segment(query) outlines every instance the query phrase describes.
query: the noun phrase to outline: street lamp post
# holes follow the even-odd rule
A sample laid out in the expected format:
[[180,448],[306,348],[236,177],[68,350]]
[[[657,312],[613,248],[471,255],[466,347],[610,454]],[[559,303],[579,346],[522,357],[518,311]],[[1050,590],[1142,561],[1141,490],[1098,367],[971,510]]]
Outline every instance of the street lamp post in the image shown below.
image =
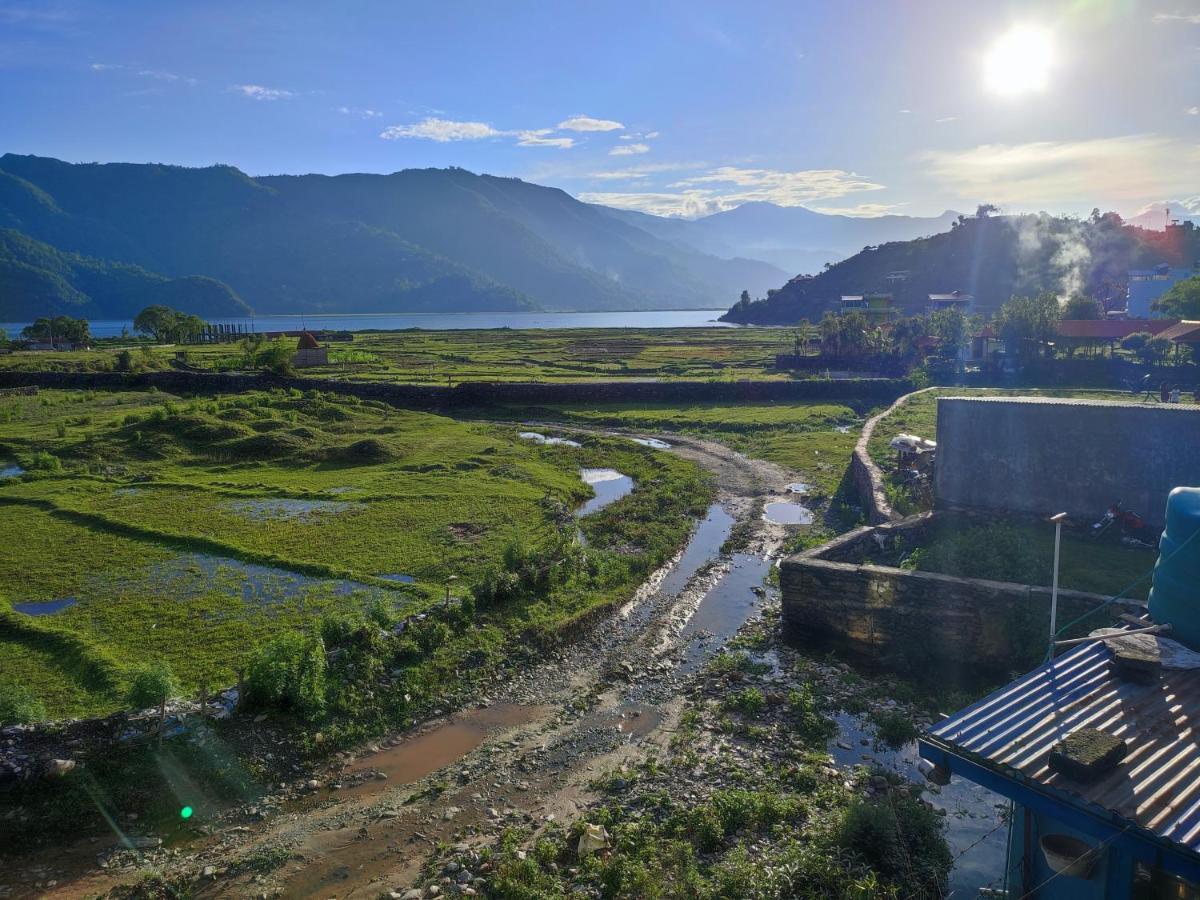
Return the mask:
[[1049,658],[1053,660],[1055,645],[1058,592],[1061,536],[1062,524],[1067,517],[1067,512],[1061,512],[1051,517],[1049,521],[1055,524],[1054,554],[1053,559],[1052,588],[1049,637]]

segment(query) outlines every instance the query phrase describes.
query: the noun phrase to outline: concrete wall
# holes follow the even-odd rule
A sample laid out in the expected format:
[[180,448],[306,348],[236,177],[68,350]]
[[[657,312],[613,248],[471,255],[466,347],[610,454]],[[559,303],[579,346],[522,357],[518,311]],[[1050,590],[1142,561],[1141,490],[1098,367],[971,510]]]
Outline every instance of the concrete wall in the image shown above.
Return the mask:
[[[989,673],[1004,675],[1036,665],[1047,650],[1050,588],[906,570],[863,562],[877,549],[877,541],[903,540],[908,547],[918,543],[932,521],[929,513],[890,524],[857,529],[817,548],[786,558],[780,566],[784,631],[794,641],[839,649],[868,665],[929,676],[970,678]],[[1059,623],[1065,623],[1102,605],[1107,598],[1091,593],[1059,590]],[[1107,624],[1112,614],[1106,614],[1094,624]]]
[[897,379],[708,382],[704,381],[619,381],[562,383],[465,382],[451,388],[374,382],[350,382],[327,379],[204,373],[175,370],[133,374],[111,372],[95,373],[26,372],[0,371],[0,387],[38,386],[48,388],[145,388],[151,386],[173,393],[226,393],[257,389],[290,388],[325,391],[412,407],[441,408],[468,407],[502,404],[584,404],[614,402],[646,403],[779,402],[850,398],[886,402],[911,389],[911,382]]
[[1200,486],[1200,407],[1180,404],[1129,403],[1031,398],[942,398],[938,400],[936,492],[938,506],[1001,509],[1045,516],[1064,511],[1084,521],[1097,519],[1112,502],[1119,501],[1157,526],[1163,524],[1166,498],[1171,489],[1180,485]]

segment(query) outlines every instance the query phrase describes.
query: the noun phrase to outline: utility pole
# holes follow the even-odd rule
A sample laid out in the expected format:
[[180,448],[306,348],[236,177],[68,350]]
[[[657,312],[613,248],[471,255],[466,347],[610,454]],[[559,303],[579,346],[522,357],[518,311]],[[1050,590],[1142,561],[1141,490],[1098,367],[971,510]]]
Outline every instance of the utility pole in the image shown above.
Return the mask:
[[1060,550],[1062,523],[1067,517],[1067,512],[1060,512],[1050,518],[1050,522],[1054,523],[1055,529],[1050,619],[1049,640],[1049,658],[1053,660],[1055,645],[1059,576]]

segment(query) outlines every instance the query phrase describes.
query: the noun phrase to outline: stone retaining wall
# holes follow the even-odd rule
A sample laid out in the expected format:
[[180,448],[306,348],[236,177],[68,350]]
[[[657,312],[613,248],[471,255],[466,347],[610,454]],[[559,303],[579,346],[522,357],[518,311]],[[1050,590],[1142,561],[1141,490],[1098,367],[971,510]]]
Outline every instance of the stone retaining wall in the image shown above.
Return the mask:
[[[937,515],[927,513],[890,524],[859,528],[817,548],[787,558],[780,564],[784,631],[799,642],[833,647],[873,666],[922,674],[969,675],[1022,671],[1040,661],[1046,652],[1049,628],[1050,588],[913,571],[866,562],[880,547],[901,538],[907,547],[918,543]],[[1058,622],[1063,624],[1106,603],[1107,596],[1060,589]],[[1122,605],[1134,611],[1143,607],[1133,602]]]
[[285,377],[253,374],[216,374],[173,370],[134,374],[110,372],[81,373],[0,371],[0,387],[38,386],[45,388],[89,389],[146,388],[152,386],[173,393],[226,393],[275,388],[323,391],[388,402],[398,406],[424,408],[458,408],[511,404],[573,404],[619,402],[639,403],[768,402],[827,400],[851,397],[866,400],[891,400],[912,386],[904,379],[882,379],[712,382],[706,381],[595,381],[568,383],[465,382],[450,388],[377,382],[352,382],[329,379]]

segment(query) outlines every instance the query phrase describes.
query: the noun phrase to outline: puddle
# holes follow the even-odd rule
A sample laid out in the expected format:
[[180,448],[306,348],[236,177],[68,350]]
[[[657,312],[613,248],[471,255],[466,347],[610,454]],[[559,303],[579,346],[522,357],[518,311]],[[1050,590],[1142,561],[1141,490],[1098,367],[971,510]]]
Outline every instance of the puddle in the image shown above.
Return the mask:
[[12,603],[12,609],[18,612],[33,616],[53,615],[78,604],[78,600],[75,596],[45,601]]
[[581,443],[571,440],[558,437],[549,437],[543,434],[535,432],[519,432],[518,437],[524,440],[532,441],[539,444],[575,447],[580,447]]
[[1,468],[0,469],[0,478],[14,478],[19,477],[25,474],[26,470],[22,467],[18,465],[11,465]]
[[651,438],[646,438],[634,437],[630,439],[641,445],[652,448],[662,450],[670,449],[672,445],[659,439]]
[[137,496],[143,494],[145,489],[134,487],[122,487],[113,490],[113,497],[124,497]]
[[720,549],[729,536],[735,520],[719,505],[715,504],[710,507],[706,516],[700,523],[689,540],[680,559],[663,580],[658,588],[660,595],[668,597],[675,596],[686,587],[688,582],[702,566],[719,556]]
[[457,715],[453,720],[409,739],[392,748],[362,758],[346,770],[345,776],[366,772],[380,771],[388,775],[386,780],[371,780],[337,792],[338,795],[350,795],[379,790],[390,785],[412,783],[461,759],[484,742],[491,733],[528,724],[545,712],[546,707],[515,704],[496,704],[487,708],[470,710]]
[[634,482],[632,478],[613,469],[603,468],[585,468],[580,470],[581,479],[593,489],[595,496],[584,503],[576,512],[577,517],[584,517],[597,511],[629,494],[634,489]]
[[191,553],[181,555],[151,567],[143,579],[129,581],[124,590],[148,590],[184,601],[197,598],[224,587],[237,595],[238,591],[244,604],[267,605],[326,590],[340,596],[361,592],[393,601],[397,599],[395,592],[345,579],[321,579],[266,566],[211,555]]
[[945,786],[931,788],[918,769],[919,757],[915,741],[894,749],[880,743],[877,749],[874,740],[875,728],[866,717],[843,712],[834,716],[840,734],[829,742],[828,751],[838,764],[845,767],[860,765],[894,771],[909,780],[925,786],[922,796],[935,807],[946,811],[946,838],[955,861],[950,877],[949,896],[974,897],[982,887],[992,886],[1002,874],[1006,859],[1007,828],[999,825],[1008,801],[985,788],[956,776]]
[[239,500],[226,501],[224,505],[234,511],[255,521],[278,520],[286,520],[310,523],[319,521],[322,516],[360,511],[365,508],[364,504],[346,501],[308,500],[285,498],[271,498],[269,499]]
[[384,580],[405,583],[414,583],[416,580],[414,576],[403,573],[394,573],[390,574],[382,574],[375,576]]
[[812,490],[812,485],[804,482],[794,482],[786,485],[785,489],[788,493],[801,494],[806,494]]
[[[740,628],[762,604],[763,600],[753,589],[761,588],[772,564],[771,560],[748,554],[738,553],[731,556],[732,567],[707,593],[681,632],[681,640],[685,647],[685,656],[679,671],[684,674],[694,671],[707,661],[713,651],[730,640]],[[693,639],[702,636],[706,639]]]
[[798,503],[791,501],[777,501],[765,504],[763,515],[764,520],[775,524],[788,525],[808,525],[813,523],[814,517],[813,511]]

